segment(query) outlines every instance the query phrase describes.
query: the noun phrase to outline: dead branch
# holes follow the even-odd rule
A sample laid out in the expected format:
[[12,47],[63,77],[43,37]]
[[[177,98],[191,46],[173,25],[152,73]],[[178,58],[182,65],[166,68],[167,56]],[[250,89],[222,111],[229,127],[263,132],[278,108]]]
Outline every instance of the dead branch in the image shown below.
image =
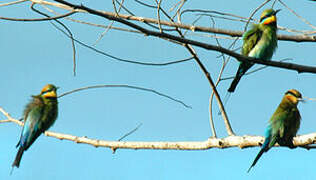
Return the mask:
[[[243,33],[243,31],[236,31],[218,28],[206,27],[198,26],[194,26],[186,24],[160,20],[150,18],[134,16],[121,14],[116,15],[118,14],[112,12],[108,12],[99,10],[93,10],[105,16],[107,16],[116,17],[122,19],[128,20],[139,21],[145,23],[159,24],[171,27],[177,27],[183,29],[185,29],[197,32],[200,31],[200,32],[213,33],[226,35],[234,37],[241,37]],[[82,6],[75,5],[62,0],[54,0],[61,3],[55,3],[42,0],[41,1],[35,0],[30,0],[35,3],[53,6],[71,11],[75,9],[76,12],[87,13],[95,14],[88,11]],[[278,37],[279,40],[287,41],[302,42],[316,42],[316,36],[298,35],[291,35],[279,34]]]
[[276,67],[292,70],[294,70],[300,73],[304,72],[315,73],[316,73],[316,67],[306,66],[297,64],[281,62],[270,61],[266,61],[253,58],[244,56],[229,50],[225,48],[209,44],[204,43],[197,41],[184,38],[169,34],[168,33],[152,31],[144,28],[114,15],[113,16],[106,14],[105,14],[100,11],[94,10],[82,5],[75,5],[65,1],[61,0],[54,0],[56,1],[73,8],[75,10],[83,10],[88,12],[91,14],[105,18],[109,20],[113,20],[121,23],[131,27],[138,30],[146,35],[151,36],[167,39],[180,42],[185,44],[189,44],[203,48],[208,50],[212,50],[220,52],[226,54],[235,58],[239,61],[244,61]]
[[[247,135],[243,136],[230,136],[223,138],[210,138],[205,141],[179,142],[155,142],[119,141],[110,141],[94,139],[83,136],[82,137],[66,134],[47,131],[46,130],[45,135],[51,137],[56,138],[61,140],[65,140],[72,141],[76,143],[85,144],[91,145],[95,147],[104,147],[112,149],[140,149],[163,150],[205,150],[213,148],[228,148],[235,147],[244,148],[260,146],[264,142],[264,137],[258,136],[251,136]],[[309,133],[311,134],[302,135],[295,137],[293,142],[296,147],[306,147],[307,145],[316,144],[316,133]],[[0,107],[0,111],[9,119],[4,120],[0,120],[0,123],[4,123],[8,122],[15,123],[23,127],[23,122],[13,118],[5,111]],[[274,145],[278,147],[280,145]]]

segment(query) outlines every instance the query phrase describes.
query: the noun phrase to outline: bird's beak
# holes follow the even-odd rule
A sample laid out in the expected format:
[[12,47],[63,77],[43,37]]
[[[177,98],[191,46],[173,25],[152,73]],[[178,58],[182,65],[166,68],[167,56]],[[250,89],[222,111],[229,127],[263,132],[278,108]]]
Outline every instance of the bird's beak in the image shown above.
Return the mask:
[[279,9],[275,11],[274,15],[275,15],[280,11],[282,10],[280,9]]
[[309,99],[306,97],[302,97],[304,98],[298,98],[298,101],[302,102],[303,103],[304,103]]

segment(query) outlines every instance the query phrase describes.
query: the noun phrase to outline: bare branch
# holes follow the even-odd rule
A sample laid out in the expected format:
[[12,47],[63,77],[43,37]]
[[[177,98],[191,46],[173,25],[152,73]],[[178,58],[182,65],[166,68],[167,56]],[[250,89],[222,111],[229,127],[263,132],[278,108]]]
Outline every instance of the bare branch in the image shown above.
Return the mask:
[[13,118],[12,116],[1,107],[0,108],[0,112],[9,119],[5,120],[0,120],[0,123],[11,122],[15,123],[21,126],[23,126],[24,123],[23,122]]
[[260,5],[253,11],[248,19],[248,20],[245,26],[244,31],[246,31],[249,23],[252,18],[257,11],[270,1],[271,0],[267,0]]
[[59,19],[64,18],[73,14],[77,12],[73,11],[71,11],[71,12],[61,15],[53,17],[43,18],[26,19],[13,18],[5,17],[0,17],[0,19],[4,20],[13,21],[20,21],[27,22],[42,21],[46,21],[55,20]]
[[[212,90],[212,93],[214,93],[217,101],[218,103],[219,109],[220,109],[222,113],[221,113],[225,124],[227,133],[231,136],[234,135],[235,135],[229,122],[227,114],[224,107],[220,96],[218,92],[210,74],[199,58],[194,49],[192,46],[186,43],[184,45],[186,48],[194,58],[197,63],[204,74],[208,80]],[[181,31],[177,28],[177,31],[179,35],[183,38],[184,38],[184,36]],[[211,126],[214,127],[213,122],[211,121]],[[217,136],[216,135],[215,130],[213,135]],[[172,19],[169,20],[173,21]]]
[[[44,135],[62,140],[67,140],[79,143],[91,145],[95,147],[105,147],[113,149],[141,149],[164,150],[205,150],[213,148],[227,148],[234,147],[245,148],[259,146],[264,142],[264,138],[260,136],[229,136],[225,138],[210,138],[206,141],[194,142],[136,142],[128,141],[130,142],[118,141],[109,141],[87,138],[86,136],[82,137],[66,134],[46,131]],[[316,143],[316,133],[312,133],[304,135],[294,137],[293,144],[297,147],[305,146]],[[12,122],[17,124],[23,127],[23,122],[17,120],[13,118],[5,111],[0,106],[0,110],[9,120],[0,120],[0,123]],[[274,146],[278,146],[277,144]]]
[[[92,145],[95,147],[105,147],[113,149],[140,149],[163,150],[205,150],[213,148],[225,148],[238,147],[242,149],[245,148],[260,146],[264,142],[264,137],[260,136],[229,136],[225,138],[210,138],[206,141],[180,142],[137,142],[129,141],[125,142],[121,141],[108,141],[86,138],[88,137],[79,137],[67,134],[57,133],[46,131],[45,134],[47,136],[54,137],[61,140],[67,140],[79,143]],[[294,137],[293,143],[295,147],[299,147],[308,145],[315,144],[316,140],[316,133],[308,134]],[[275,147],[280,147],[277,143]]]
[[308,21],[304,18],[298,14],[293,10],[286,5],[283,1],[279,0],[278,1],[292,13],[300,19],[305,23],[315,30],[316,28],[314,25],[313,25]]
[[22,3],[27,1],[29,0],[17,0],[19,1],[15,1],[6,3],[0,4],[0,7],[12,5]]
[[189,57],[187,58],[174,61],[171,61],[163,63],[150,63],[131,60],[129,60],[117,57],[109,54],[96,48],[86,44],[86,43],[83,42],[72,37],[64,31],[58,27],[53,24],[55,28],[56,28],[64,34],[64,35],[78,43],[78,44],[83,46],[91,50],[96,52],[97,53],[108,57],[113,59],[117,61],[128,63],[137,64],[137,65],[154,66],[166,66],[180,63],[190,61],[194,58],[193,57]]
[[[235,31],[223,29],[207,27],[198,26],[194,26],[185,24],[178,23],[174,23],[166,21],[160,20],[160,24],[163,25],[173,27],[177,27],[182,29],[186,29],[194,31],[207,32],[226,35],[234,37],[241,37],[243,33],[243,31]],[[108,12],[104,11],[94,10],[98,14],[89,12],[93,14],[101,16],[100,14],[103,14],[105,16],[111,16],[124,19],[129,20],[139,21],[145,23],[151,23],[158,24],[158,20],[156,19],[142,17],[138,17],[133,15],[129,15],[119,14],[119,16],[116,16],[116,13]],[[30,0],[35,3],[53,6],[64,9],[69,10],[74,10],[74,8],[76,12],[87,13],[88,13],[88,11],[81,7],[61,0],[54,0],[61,3],[56,3],[50,2],[43,0],[40,1],[36,0]],[[289,35],[279,34],[278,37],[279,40],[289,41],[300,42],[316,42],[316,36],[298,35]]]
[[72,7],[75,9],[81,9],[98,16],[103,17],[110,20],[114,20],[131,27],[136,29],[142,32],[147,35],[156,36],[156,37],[165,38],[176,41],[186,44],[189,44],[200,47],[205,49],[217,51],[234,57],[235,58],[239,61],[242,61],[256,63],[270,66],[294,70],[300,73],[304,72],[315,73],[316,73],[316,67],[313,67],[295,64],[289,63],[270,61],[261,60],[249,57],[244,56],[224,48],[213,45],[208,44],[176,36],[162,32],[158,32],[149,30],[132,23],[121,18],[115,16],[111,16],[87,7],[82,5],[75,5],[68,2],[66,2],[62,0],[54,0],[64,4]]

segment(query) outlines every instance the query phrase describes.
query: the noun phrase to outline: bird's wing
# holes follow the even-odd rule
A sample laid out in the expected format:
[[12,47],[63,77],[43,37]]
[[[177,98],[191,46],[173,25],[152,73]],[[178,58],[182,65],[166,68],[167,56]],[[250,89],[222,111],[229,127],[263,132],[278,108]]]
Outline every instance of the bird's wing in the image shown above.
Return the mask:
[[29,109],[29,110],[25,115],[25,124],[24,124],[20,140],[19,145],[23,147],[26,151],[30,145],[31,147],[31,145],[42,132],[41,127],[42,126],[40,120],[42,117],[43,112],[44,108],[42,105],[35,105],[34,107]]
[[278,108],[274,114],[272,116],[270,120],[271,132],[271,140],[269,144],[269,148],[271,148],[276,142],[278,138],[283,137],[284,133],[284,120],[286,119],[287,115],[287,111],[278,107]]
[[258,24],[253,24],[251,29],[244,33],[243,36],[243,41],[242,54],[246,56],[248,56],[248,55],[253,48],[254,48],[261,38],[262,34],[262,31],[260,29]]

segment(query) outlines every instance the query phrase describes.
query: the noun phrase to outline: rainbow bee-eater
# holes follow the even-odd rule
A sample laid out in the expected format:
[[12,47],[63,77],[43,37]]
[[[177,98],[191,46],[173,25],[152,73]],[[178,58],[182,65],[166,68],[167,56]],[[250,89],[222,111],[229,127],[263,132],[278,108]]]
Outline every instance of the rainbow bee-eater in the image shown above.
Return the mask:
[[[257,58],[263,60],[270,60],[273,54],[277,47],[277,20],[276,15],[280,10],[267,9],[262,12],[259,24],[253,24],[250,30],[249,30],[243,34],[243,44],[241,52],[242,55]],[[247,62],[240,62],[240,64],[234,79],[229,87],[228,92],[234,92],[236,87],[242,76],[246,73],[249,68],[253,66],[253,63]]]
[[19,147],[16,157],[12,165],[13,169],[14,166],[19,167],[21,159],[23,154],[41,134],[51,127],[55,121],[57,117],[58,111],[58,107],[57,94],[56,92],[57,88],[53,84],[49,84],[44,87],[39,95],[33,96],[31,102],[28,104],[26,106],[23,117],[24,119],[24,124],[20,139],[16,147]]
[[293,142],[293,138],[296,134],[300,126],[300,122],[301,118],[297,105],[299,101],[302,101],[302,96],[300,92],[294,89],[293,89],[286,92],[281,102],[269,121],[269,124],[266,130],[265,136],[265,140],[259,152],[253,162],[248,171],[249,172],[251,168],[255,165],[264,152],[266,152],[277,143],[281,146],[286,146],[290,148],[294,148]]

